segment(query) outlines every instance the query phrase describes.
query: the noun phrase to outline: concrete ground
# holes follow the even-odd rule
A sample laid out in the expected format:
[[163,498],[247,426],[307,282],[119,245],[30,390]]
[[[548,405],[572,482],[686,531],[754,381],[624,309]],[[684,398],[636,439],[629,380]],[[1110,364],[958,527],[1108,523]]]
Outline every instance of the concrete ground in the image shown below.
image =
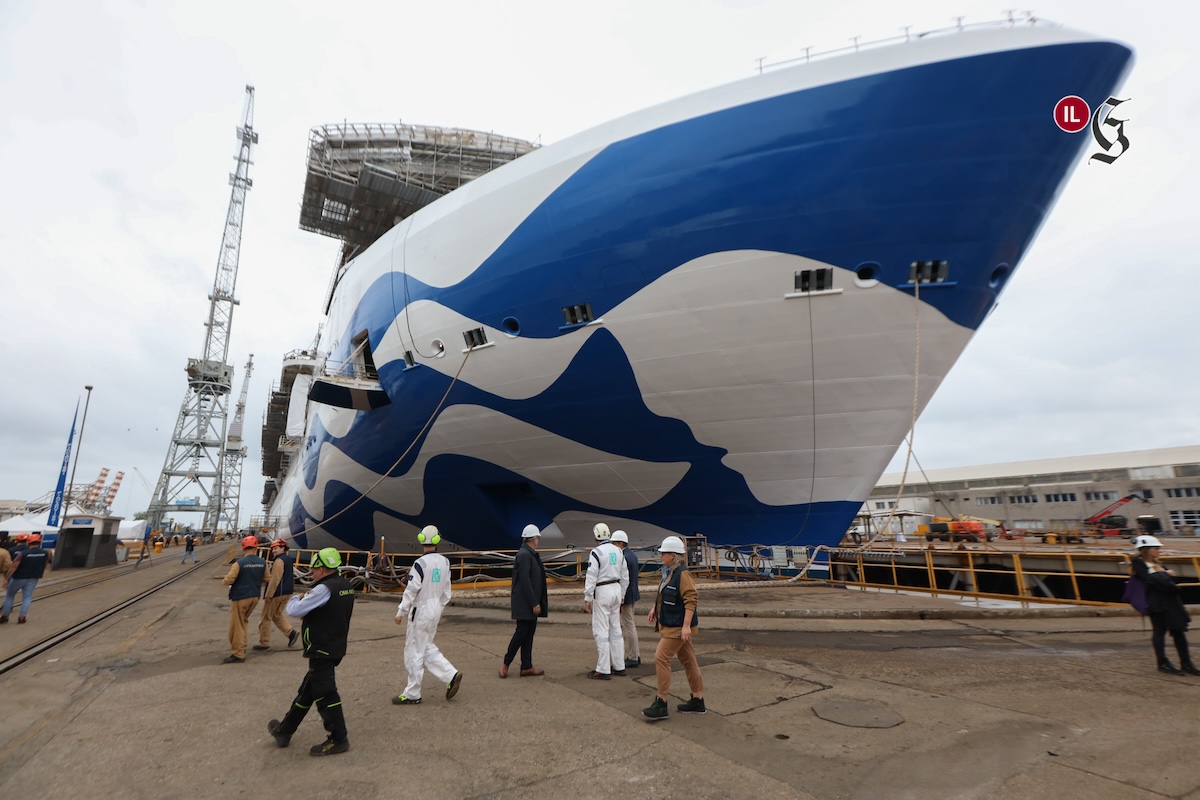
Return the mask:
[[[397,707],[389,700],[404,687],[403,628],[394,624],[396,598],[362,598],[355,608],[349,654],[337,672],[353,749],[334,758],[310,758],[307,748],[325,738],[314,709],[287,749],[276,748],[265,723],[285,713],[306,666],[276,630],[270,653],[250,653],[245,665],[225,665],[228,601],[218,579],[225,567],[210,566],[3,678],[4,727],[0,735],[0,797],[109,798],[283,797],[560,798],[1042,798],[1200,798],[1200,777],[1192,756],[1200,678],[1166,676],[1155,671],[1147,629],[1137,617],[1078,610],[995,612],[953,600],[822,587],[704,587],[696,647],[701,656],[709,714],[684,716],[673,707],[689,693],[681,670],[674,673],[670,719],[650,724],[639,713],[654,698],[653,631],[640,628],[643,666],[607,683],[585,679],[596,658],[580,587],[554,591],[550,617],[539,626],[533,658],[546,677],[498,679],[496,672],[512,630],[504,598],[457,593],[436,640],[465,678],[454,701],[428,676],[421,706]],[[14,629],[0,629],[0,651]]]

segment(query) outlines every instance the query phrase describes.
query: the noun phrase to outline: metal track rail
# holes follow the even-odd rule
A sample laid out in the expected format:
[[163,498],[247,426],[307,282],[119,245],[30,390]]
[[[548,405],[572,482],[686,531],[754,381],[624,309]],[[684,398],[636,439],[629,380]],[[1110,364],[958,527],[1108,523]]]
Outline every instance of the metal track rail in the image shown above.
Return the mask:
[[[196,569],[190,569],[185,572],[175,574],[162,582],[134,596],[42,640],[33,644],[0,662],[0,676],[64,642],[179,580],[192,574]],[[195,566],[203,566],[223,557],[225,553],[219,553],[201,562]]]

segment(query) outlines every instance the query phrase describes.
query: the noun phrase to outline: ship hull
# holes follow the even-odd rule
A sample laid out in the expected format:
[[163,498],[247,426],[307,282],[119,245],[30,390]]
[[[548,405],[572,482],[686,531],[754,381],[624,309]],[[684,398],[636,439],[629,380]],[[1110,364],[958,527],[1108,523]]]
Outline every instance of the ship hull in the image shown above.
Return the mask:
[[1054,30],[969,34],[782,70],[635,114],[522,157],[437,201],[402,223],[350,264],[336,290],[320,349],[333,365],[350,361],[366,336],[384,405],[359,411],[310,402],[304,445],[273,507],[302,545],[406,549],[422,525],[436,523],[450,542],[471,549],[512,547],[527,522],[546,529],[544,544],[584,544],[595,521],[626,529],[636,546],[673,534],[701,534],[718,544],[833,544],[840,538],[904,437],[1017,268],[1086,142],[1056,129],[1050,113],[1061,96],[1076,93],[1096,106],[1113,91],[1131,60],[1127,47]]

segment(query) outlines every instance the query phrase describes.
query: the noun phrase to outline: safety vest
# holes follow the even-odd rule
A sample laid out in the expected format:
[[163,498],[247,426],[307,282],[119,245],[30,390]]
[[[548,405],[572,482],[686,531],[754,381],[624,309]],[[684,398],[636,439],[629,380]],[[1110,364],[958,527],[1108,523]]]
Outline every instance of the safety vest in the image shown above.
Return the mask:
[[327,587],[330,597],[326,603],[308,612],[301,623],[305,657],[312,659],[316,658],[339,659],[345,655],[348,637],[348,631],[354,603],[354,592],[347,581],[335,573],[316,583]]
[[234,583],[229,587],[229,600],[234,601],[259,597],[263,583],[266,566],[265,560],[257,555],[251,554],[243,557],[236,562],[239,566],[239,573]]
[[[660,589],[658,601],[659,606],[658,619],[660,627],[675,628],[683,628],[685,613],[685,605],[680,594],[680,585],[682,573],[687,570],[683,566],[675,569],[666,584]],[[690,627],[697,627],[699,619],[698,608],[693,613]]]
[[294,561],[291,556],[285,553],[279,556],[274,560],[283,562],[283,574],[272,597],[278,597],[294,594],[294,578],[293,565]]
[[31,547],[20,554],[18,564],[12,576],[13,580],[26,579],[39,579],[43,576],[48,556],[47,552],[39,547]]

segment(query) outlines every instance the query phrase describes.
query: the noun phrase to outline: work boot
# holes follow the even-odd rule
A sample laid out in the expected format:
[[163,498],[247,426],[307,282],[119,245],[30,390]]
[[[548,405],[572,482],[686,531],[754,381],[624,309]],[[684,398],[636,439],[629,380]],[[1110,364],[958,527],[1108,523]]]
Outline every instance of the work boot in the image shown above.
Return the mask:
[[611,675],[619,677],[624,677],[628,674],[625,669],[618,670],[612,670]]
[[653,721],[665,719],[668,717],[668,708],[666,702],[660,698],[656,696],[654,701],[651,706],[641,711],[645,717]]
[[1183,670],[1178,669],[1168,660],[1164,659],[1158,663],[1158,670],[1164,673],[1174,675],[1182,675],[1184,674]]
[[458,692],[462,679],[462,673],[457,671],[448,685],[446,692],[446,699],[449,700],[453,698]]
[[702,714],[706,713],[706,709],[704,699],[691,696],[688,702],[677,704],[677,710],[686,713],[695,713]]
[[9,616],[7,615],[0,615],[0,624],[4,624],[9,622]]
[[503,662],[499,670],[499,677],[503,679],[508,677],[509,671],[509,664]]
[[641,667],[641,661],[640,657],[635,659],[625,659],[625,667],[630,668]]
[[348,739],[336,743],[330,735],[322,744],[313,746],[310,750],[310,756],[324,756],[345,753],[350,749]]
[[541,676],[545,674],[543,670],[533,667],[526,669],[521,669],[519,673],[520,677],[537,676]]
[[293,629],[288,635],[288,648],[292,648],[294,645],[299,635],[299,630]]
[[391,702],[396,705],[413,705],[421,703],[421,698],[410,698],[402,694],[392,698]]
[[1189,660],[1181,663],[1182,672],[1195,676],[1200,676],[1200,669],[1197,669],[1195,665]]
[[26,623],[26,616],[22,615],[18,617],[18,624],[22,624]]
[[271,720],[268,724],[268,730],[273,737],[278,747],[283,748],[289,747],[291,735],[283,732],[281,723],[277,720]]
[[234,663],[242,663],[245,661],[245,657],[238,657],[231,654],[224,659],[223,663],[229,664]]
[[263,652],[268,651],[271,649],[269,645],[253,645],[252,648],[254,651],[258,651]]

